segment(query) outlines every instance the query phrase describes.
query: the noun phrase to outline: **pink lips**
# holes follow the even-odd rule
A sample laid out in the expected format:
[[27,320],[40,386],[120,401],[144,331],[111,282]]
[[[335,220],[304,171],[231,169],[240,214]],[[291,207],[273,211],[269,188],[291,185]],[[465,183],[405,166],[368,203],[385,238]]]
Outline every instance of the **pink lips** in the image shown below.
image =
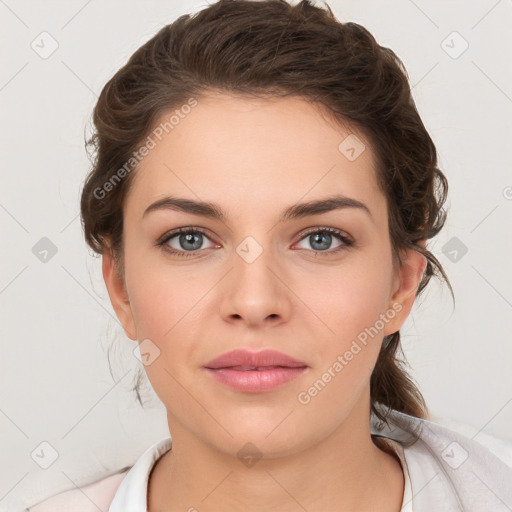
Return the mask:
[[250,392],[259,392],[271,390],[294,379],[304,372],[308,366],[304,363],[278,351],[268,349],[258,352],[253,352],[239,349],[223,354],[203,366],[216,380],[227,386],[239,391]]

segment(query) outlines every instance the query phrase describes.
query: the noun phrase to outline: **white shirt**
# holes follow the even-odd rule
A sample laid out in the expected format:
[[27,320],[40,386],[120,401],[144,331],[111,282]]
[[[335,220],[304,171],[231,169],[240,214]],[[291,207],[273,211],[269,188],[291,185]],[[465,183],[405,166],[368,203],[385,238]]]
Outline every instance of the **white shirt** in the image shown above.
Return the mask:
[[146,512],[147,508],[147,493],[150,473],[157,460],[166,452],[171,449],[172,442],[170,437],[161,440],[146,450],[128,472],[121,483],[115,496],[109,508],[108,512],[130,512],[141,511]]
[[[401,512],[512,512],[512,446],[510,442],[482,434],[480,438],[488,447],[460,433],[434,422],[420,419],[393,411],[389,417],[389,426],[383,425],[372,415],[370,432],[396,452],[402,466],[405,484]],[[98,508],[112,512],[146,512],[149,475],[158,458],[171,448],[171,438],[167,437],[149,447],[129,469],[102,479],[85,487],[57,494],[34,506],[25,508],[25,512],[97,512]]]

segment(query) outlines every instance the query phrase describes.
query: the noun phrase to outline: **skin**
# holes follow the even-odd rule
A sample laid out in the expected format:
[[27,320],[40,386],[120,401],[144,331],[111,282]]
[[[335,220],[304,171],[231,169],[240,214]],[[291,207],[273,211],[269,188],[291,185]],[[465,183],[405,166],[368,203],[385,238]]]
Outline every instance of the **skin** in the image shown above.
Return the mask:
[[[403,474],[398,460],[371,441],[369,380],[384,336],[399,330],[409,313],[427,260],[416,251],[403,252],[401,267],[393,265],[385,197],[377,185],[374,155],[365,136],[349,126],[335,125],[319,108],[299,98],[257,99],[211,92],[142,160],[124,205],[124,277],[117,274],[111,252],[103,253],[103,273],[110,299],[129,339],[140,341],[148,338],[161,353],[145,370],[152,385],[165,406],[174,448],[159,459],[149,481],[149,510],[250,511],[273,510],[371,511],[399,511],[403,493]],[[307,363],[309,369],[296,379],[273,391],[252,394],[233,391],[216,382],[201,366],[222,353],[243,347],[255,351],[271,347]],[[358,335],[396,304],[402,308],[366,346],[305,406],[297,400],[299,393],[308,389],[349,347]],[[364,202],[372,216],[357,208],[347,208],[278,223],[280,213],[295,203],[325,198],[338,193]],[[228,214],[225,222],[175,210],[157,210],[141,218],[150,203],[169,195],[216,203]],[[158,238],[177,227],[201,227],[207,232],[200,249],[187,258],[172,255],[156,245]],[[342,242],[333,236],[330,247],[315,255],[308,228],[334,227],[351,236],[355,244],[329,256]],[[337,147],[352,132],[367,146],[357,160],[349,161]],[[248,235],[256,239],[264,252],[249,264],[235,250]],[[248,441],[257,447],[263,457],[252,467],[245,466],[236,454]],[[186,252],[177,235],[166,245]]]

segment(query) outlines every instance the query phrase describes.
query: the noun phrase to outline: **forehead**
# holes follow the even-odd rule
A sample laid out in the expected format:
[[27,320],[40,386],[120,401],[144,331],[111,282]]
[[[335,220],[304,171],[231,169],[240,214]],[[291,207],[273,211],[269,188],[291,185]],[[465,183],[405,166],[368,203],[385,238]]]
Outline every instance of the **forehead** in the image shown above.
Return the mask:
[[373,203],[383,200],[376,181],[374,155],[366,136],[347,122],[340,126],[319,106],[297,97],[263,99],[244,96],[213,93],[197,99],[197,105],[169,121],[176,108],[160,117],[151,135],[153,147],[138,165],[124,208],[140,217],[149,203],[169,194],[221,203],[228,207],[240,204],[261,209],[261,204],[282,206],[338,193]]

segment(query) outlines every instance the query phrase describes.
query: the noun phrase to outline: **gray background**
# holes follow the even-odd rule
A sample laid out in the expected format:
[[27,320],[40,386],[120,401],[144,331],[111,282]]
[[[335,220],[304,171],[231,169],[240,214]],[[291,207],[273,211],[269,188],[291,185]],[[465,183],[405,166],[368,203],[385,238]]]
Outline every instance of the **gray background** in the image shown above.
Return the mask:
[[[154,398],[147,410],[142,410],[130,392],[138,362],[131,354],[137,343],[125,338],[112,310],[101,275],[101,262],[84,245],[78,213],[80,190],[89,166],[83,143],[95,101],[103,85],[137,48],[165,24],[207,5],[204,1],[51,1],[0,0],[1,76],[0,80],[1,148],[0,218],[2,229],[0,289],[0,327],[2,335],[0,425],[0,510],[12,510],[22,497],[27,504],[66,488],[73,488],[134,462],[145,448],[168,433],[163,406]],[[406,65],[419,111],[439,150],[440,166],[450,180],[449,215],[444,231],[429,246],[444,266],[454,286],[457,303],[454,311],[447,288],[433,282],[407,322],[403,344],[408,361],[433,414],[469,425],[473,436],[488,434],[512,440],[512,340],[512,238],[511,233],[512,199],[511,147],[512,73],[510,62],[512,7],[511,1],[332,1],[328,3],[341,21],[355,21],[367,27],[382,45],[392,47]],[[52,454],[54,449],[59,458],[47,469],[41,468],[34,453]],[[113,343],[113,379],[109,372],[106,348]],[[48,56],[52,44],[59,46]]]

